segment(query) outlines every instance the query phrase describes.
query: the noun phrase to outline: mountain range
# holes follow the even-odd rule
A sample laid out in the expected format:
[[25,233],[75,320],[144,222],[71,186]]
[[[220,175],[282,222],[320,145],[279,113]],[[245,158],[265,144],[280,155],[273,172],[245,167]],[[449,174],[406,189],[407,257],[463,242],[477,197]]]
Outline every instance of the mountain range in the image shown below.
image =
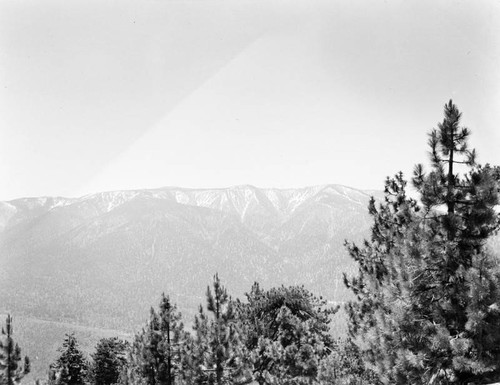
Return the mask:
[[383,196],[380,192],[359,190],[339,185],[327,185],[293,189],[265,189],[244,185],[219,189],[191,189],[172,187],[156,189],[107,192],[76,198],[46,197],[18,199],[0,203],[0,313],[8,312],[33,321],[43,334],[44,325],[71,325],[98,330],[112,329],[130,333],[138,329],[147,318],[149,306],[156,306],[161,292],[171,295],[189,324],[199,304],[204,302],[204,296],[214,274],[218,274],[232,296],[242,298],[256,280],[264,287],[299,284],[333,302],[343,302],[349,295],[342,283],[342,272],[353,273],[354,267],[343,245],[345,239],[360,241],[369,234],[370,220],[367,210],[370,195]]

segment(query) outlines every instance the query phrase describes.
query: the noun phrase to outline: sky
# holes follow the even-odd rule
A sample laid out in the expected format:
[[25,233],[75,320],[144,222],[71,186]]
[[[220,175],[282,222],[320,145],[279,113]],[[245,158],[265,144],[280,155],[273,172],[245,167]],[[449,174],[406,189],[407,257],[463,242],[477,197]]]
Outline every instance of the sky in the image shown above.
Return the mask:
[[189,0],[84,0],[0,0],[0,200],[44,195],[73,197],[101,191],[169,186],[205,188],[250,184],[260,187],[290,188],[335,183],[363,189],[382,189],[385,177],[401,170],[409,177],[414,164],[427,162],[427,134],[443,117],[443,105],[451,98],[463,113],[463,124],[472,130],[471,145],[477,149],[479,163],[500,164],[500,3],[496,1],[443,1]]

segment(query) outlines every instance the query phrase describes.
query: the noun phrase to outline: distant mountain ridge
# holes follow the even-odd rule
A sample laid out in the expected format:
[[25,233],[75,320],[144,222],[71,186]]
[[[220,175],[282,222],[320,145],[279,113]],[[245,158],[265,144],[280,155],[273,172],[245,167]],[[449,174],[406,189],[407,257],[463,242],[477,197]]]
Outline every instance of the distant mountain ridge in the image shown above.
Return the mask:
[[18,199],[0,203],[0,277],[2,284],[0,295],[0,311],[11,311],[28,317],[81,324],[96,327],[132,330],[145,319],[148,307],[155,302],[163,290],[171,295],[185,314],[191,315],[203,298],[206,287],[214,273],[218,272],[234,296],[241,296],[255,280],[268,287],[283,284],[302,284],[334,301],[344,300],[346,293],[341,282],[341,272],[353,269],[343,246],[344,239],[360,239],[366,235],[370,225],[367,210],[369,195],[363,191],[339,185],[327,185],[293,189],[263,189],[248,185],[216,189],[195,189],[172,187],[98,193],[76,198],[48,197]]
[[[38,208],[49,210],[60,207],[92,201],[101,212],[106,212],[139,196],[147,196],[158,199],[173,200],[180,204],[211,208],[226,211],[233,209],[243,215],[245,211],[252,202],[265,204],[262,200],[268,201],[274,209],[284,214],[289,214],[304,202],[315,197],[321,192],[331,193],[347,197],[357,192],[361,196],[366,197],[368,192],[341,185],[328,184],[301,188],[260,188],[250,185],[241,185],[224,188],[196,188],[166,187],[154,189],[145,189],[112,191],[90,194],[77,198],[53,197],[29,197],[0,202],[0,222],[3,226],[18,210],[32,210]],[[374,189],[368,191],[374,194]]]

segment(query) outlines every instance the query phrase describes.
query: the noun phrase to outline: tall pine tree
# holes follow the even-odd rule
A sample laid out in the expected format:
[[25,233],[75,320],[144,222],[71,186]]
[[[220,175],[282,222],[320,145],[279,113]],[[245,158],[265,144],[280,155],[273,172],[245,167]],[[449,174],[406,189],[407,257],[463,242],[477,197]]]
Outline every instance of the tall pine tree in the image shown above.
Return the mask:
[[173,385],[180,372],[181,358],[186,338],[187,337],[181,319],[181,315],[177,310],[176,305],[172,303],[169,297],[162,294],[158,312],[151,308],[149,321],[144,329],[136,335],[132,345],[130,357],[131,365],[129,372],[130,380],[151,385]]
[[213,292],[209,285],[206,292],[207,302],[207,309],[209,316],[200,305],[199,313],[195,318],[194,329],[195,335],[188,353],[191,357],[188,364],[189,368],[186,379],[189,384],[200,384],[205,383],[218,385],[246,383],[251,377],[249,373],[249,357],[242,340],[241,331],[237,315],[237,308],[216,273],[213,283]]
[[429,249],[429,260],[428,267],[415,286],[416,295],[426,301],[426,308],[432,310],[433,318],[440,320],[443,327],[442,333],[449,339],[448,356],[438,358],[442,370],[434,372],[434,378],[439,378],[442,371],[460,383],[477,381],[489,376],[497,376],[499,370],[500,318],[497,308],[500,299],[497,260],[485,246],[486,240],[496,233],[500,220],[494,209],[498,202],[498,187],[491,168],[477,165],[475,151],[468,148],[469,129],[460,126],[461,114],[451,100],[445,107],[445,119],[430,133],[429,142],[431,150],[431,172],[425,173],[421,165],[416,165],[413,182],[420,195],[426,219],[424,223],[426,234],[432,243]]
[[26,355],[22,363],[21,350],[16,342],[15,344],[13,338],[12,316],[8,315],[6,321],[6,326],[2,330],[0,336],[0,385],[11,385],[18,384],[25,375],[29,373],[30,369],[30,363],[29,359]]
[[359,345],[366,359],[376,367],[385,383],[408,384],[451,383],[464,384],[498,378],[500,366],[500,302],[498,262],[485,245],[488,238],[495,233],[500,220],[494,209],[498,202],[498,187],[491,167],[481,167],[475,163],[475,151],[469,149],[467,143],[470,131],[460,126],[461,114],[451,100],[445,107],[445,118],[429,136],[431,171],[426,174],[422,165],[416,166],[413,181],[415,187],[420,194],[419,202],[409,198],[406,192],[406,183],[401,173],[386,181],[385,202],[377,206],[371,199],[369,211],[374,220],[371,239],[361,248],[354,244],[348,244],[348,250],[359,266],[359,276],[344,280],[358,298],[347,305],[350,333],[364,342]]

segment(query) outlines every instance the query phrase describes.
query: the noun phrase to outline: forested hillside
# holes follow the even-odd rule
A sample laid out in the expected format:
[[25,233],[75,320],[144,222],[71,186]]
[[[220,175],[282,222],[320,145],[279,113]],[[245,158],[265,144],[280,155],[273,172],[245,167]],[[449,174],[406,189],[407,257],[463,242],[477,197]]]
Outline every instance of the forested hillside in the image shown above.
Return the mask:
[[0,298],[3,310],[43,319],[71,322],[91,326],[131,330],[142,321],[145,312],[161,291],[170,293],[184,312],[192,313],[200,301],[205,286],[215,272],[220,272],[235,295],[242,295],[256,280],[267,286],[281,284],[302,284],[334,301],[345,300],[346,291],[341,283],[341,273],[352,266],[342,245],[345,239],[359,239],[367,234],[369,225],[366,210],[369,194],[347,187],[332,185],[293,190],[260,189],[250,186],[213,190],[193,190],[173,188],[103,193],[75,199],[55,198],[28,198],[2,203],[0,222],[3,228],[0,237],[0,258],[3,287]]

